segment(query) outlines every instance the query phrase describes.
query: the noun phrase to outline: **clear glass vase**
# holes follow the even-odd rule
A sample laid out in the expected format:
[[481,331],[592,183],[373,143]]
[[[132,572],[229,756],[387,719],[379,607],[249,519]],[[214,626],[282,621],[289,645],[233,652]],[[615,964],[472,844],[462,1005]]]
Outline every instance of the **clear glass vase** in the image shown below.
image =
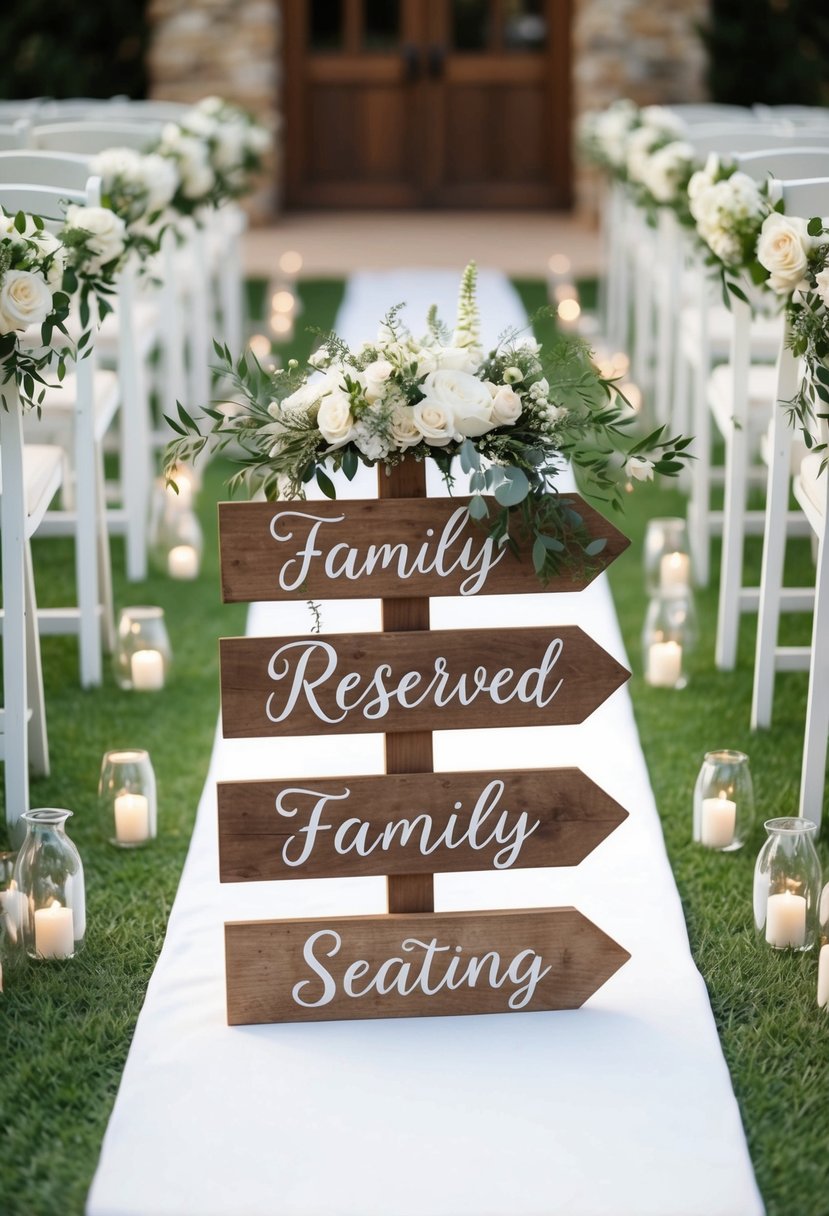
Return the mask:
[[110,832],[110,842],[120,848],[133,848],[145,846],[157,836],[157,803],[155,775],[148,752],[142,749],[109,750],[103,757],[98,791],[101,807]]
[[688,589],[691,585],[691,565],[686,521],[680,517],[657,517],[648,521],[643,552],[646,589],[649,598],[667,591]]
[[735,851],[743,846],[753,826],[754,820],[754,793],[748,758],[743,752],[732,750],[719,750],[706,753],[696,782],[693,804],[693,840],[705,847],[721,851]]
[[186,580],[194,579],[199,575],[203,546],[203,536],[199,521],[191,506],[193,492],[190,483],[182,477],[177,494],[162,482],[157,486],[153,501],[149,535],[150,539],[150,549],[156,568],[173,579]]
[[758,934],[774,949],[809,950],[815,946],[818,935],[818,915],[821,887],[821,866],[813,843],[818,827],[808,819],[795,817],[769,819],[764,826],[769,835],[756,861],[754,876],[754,917]]
[[136,606],[123,609],[119,615],[114,663],[115,678],[120,688],[127,690],[146,691],[157,691],[163,688],[167,679],[172,658],[172,654],[162,608],[153,606]]
[[20,899],[20,941],[30,958],[55,960],[71,958],[82,948],[86,930],[85,895],[83,866],[77,849],[66,833],[64,825],[73,812],[57,808],[40,808],[24,812],[26,836],[15,863],[14,879]]
[[819,1007],[829,1010],[829,882],[824,886],[821,896],[819,906],[819,943],[817,1003]]
[[642,635],[643,670],[646,682],[653,687],[684,688],[688,680],[686,663],[696,644],[696,617],[693,597],[689,590],[676,590],[654,596],[649,603]]

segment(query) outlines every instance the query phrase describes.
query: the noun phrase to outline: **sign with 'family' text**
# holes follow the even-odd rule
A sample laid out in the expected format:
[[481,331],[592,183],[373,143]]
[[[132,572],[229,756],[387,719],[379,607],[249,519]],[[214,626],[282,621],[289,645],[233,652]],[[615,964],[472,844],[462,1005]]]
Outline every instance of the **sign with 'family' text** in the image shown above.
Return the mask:
[[[602,551],[591,558],[564,563],[561,572],[541,588],[530,557],[532,538],[523,545],[519,519],[512,530],[514,547],[499,545],[489,536],[488,525],[470,519],[465,498],[228,503],[220,504],[219,517],[222,557],[222,589],[225,602],[296,599],[431,596],[461,596],[582,590],[628,546],[628,540],[577,494],[567,495],[566,503],[589,533],[606,541]],[[500,508],[490,501],[492,517]]]

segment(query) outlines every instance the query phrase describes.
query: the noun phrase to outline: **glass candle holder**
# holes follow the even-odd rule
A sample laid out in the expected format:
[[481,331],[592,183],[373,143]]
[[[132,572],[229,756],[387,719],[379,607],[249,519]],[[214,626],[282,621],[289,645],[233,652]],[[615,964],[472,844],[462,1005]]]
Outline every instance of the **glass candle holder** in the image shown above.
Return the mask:
[[72,811],[56,808],[39,808],[24,812],[22,816],[26,826],[26,836],[15,863],[14,880],[20,899],[20,942],[30,958],[56,960],[72,958],[82,948],[86,928],[84,873],[78,850],[65,832],[65,825]]
[[653,596],[674,590],[688,590],[691,585],[691,565],[686,521],[680,517],[653,518],[648,522],[644,545],[644,566],[647,595]]
[[686,663],[696,644],[696,618],[693,598],[689,591],[683,593],[675,589],[672,593],[656,595],[649,603],[642,635],[643,668],[646,682],[651,686],[679,689],[687,685]]
[[818,911],[819,923],[819,941],[817,1001],[819,1007],[829,1010],[829,882],[824,887],[820,898]]
[[754,876],[754,918],[758,933],[772,949],[809,950],[815,946],[818,935],[818,913],[821,885],[821,867],[813,842],[818,827],[806,818],[788,817],[767,820],[764,826],[769,835],[756,861]]
[[705,847],[721,851],[735,851],[743,846],[754,822],[754,793],[748,758],[744,753],[733,750],[719,750],[706,753],[695,785],[693,805],[693,839]]
[[119,749],[105,752],[102,762],[98,791],[101,807],[112,832],[110,843],[121,848],[143,847],[155,838],[157,833],[157,801],[155,776],[148,752],[141,749]]
[[123,609],[119,616],[114,664],[116,682],[122,689],[141,691],[158,691],[164,687],[172,659],[172,654],[163,611],[160,607],[136,606]]
[[154,564],[157,569],[175,579],[189,580],[197,578],[200,569],[203,546],[202,530],[197,517],[191,507],[192,497],[191,483],[181,480],[178,495],[162,482],[157,483],[150,526],[150,549]]

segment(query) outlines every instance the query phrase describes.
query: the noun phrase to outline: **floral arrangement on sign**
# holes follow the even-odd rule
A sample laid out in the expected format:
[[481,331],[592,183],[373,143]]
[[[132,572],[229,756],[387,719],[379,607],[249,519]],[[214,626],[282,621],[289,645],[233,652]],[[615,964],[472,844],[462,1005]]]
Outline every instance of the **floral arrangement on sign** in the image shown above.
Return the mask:
[[567,460],[579,470],[586,488],[620,508],[623,490],[658,473],[673,475],[680,471],[690,439],[666,437],[664,426],[634,443],[627,434],[633,416],[612,381],[600,376],[583,341],[566,337],[545,354],[534,339],[510,331],[488,352],[481,346],[474,263],[462,276],[456,325],[451,332],[431,309],[426,336],[416,340],[400,320],[400,308],[390,310],[376,336],[354,351],[330,334],[304,369],[294,360],[285,368],[266,373],[249,353],[234,363],[227,348],[216,346],[224,370],[243,398],[236,412],[205,408],[210,425],[207,435],[180,405],[178,419],[167,419],[179,437],[166,448],[166,472],[173,485],[175,466],[193,461],[210,443],[220,450],[233,443],[240,453],[231,489],[261,490],[268,499],[303,497],[306,484],[315,478],[324,495],[336,497],[326,466],[353,478],[360,463],[392,467],[404,459],[433,460],[451,488],[454,456],[470,479],[469,515],[478,521],[489,518],[488,494],[498,506],[489,530],[498,543],[514,543],[511,528],[532,538],[534,567],[543,581],[581,550],[590,558],[602,550],[605,541],[589,540],[571,503],[556,490],[555,479]]

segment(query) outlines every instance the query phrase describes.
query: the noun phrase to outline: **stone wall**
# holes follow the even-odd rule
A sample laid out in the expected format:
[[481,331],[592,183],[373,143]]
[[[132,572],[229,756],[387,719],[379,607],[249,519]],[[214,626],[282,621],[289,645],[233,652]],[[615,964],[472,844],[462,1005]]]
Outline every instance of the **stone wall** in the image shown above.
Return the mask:
[[[707,17],[709,0],[573,0],[573,117],[576,123],[584,111],[602,107],[618,97],[628,96],[641,104],[703,100],[705,55],[695,27]],[[278,135],[280,55],[280,0],[149,0],[148,13],[152,29],[149,63],[152,96],[172,100],[193,101],[213,92],[248,107]],[[249,207],[254,218],[261,219],[273,214],[277,203],[278,169],[277,164]],[[577,168],[577,197],[590,199],[590,178]]]
[[[148,20],[152,28],[148,62],[151,96],[165,100],[193,102],[213,93],[246,107],[278,136],[279,118],[280,0],[148,0]],[[274,162],[247,206],[253,220],[263,221],[273,215],[277,205],[276,188],[279,167]],[[278,137],[274,156],[278,157]]]

